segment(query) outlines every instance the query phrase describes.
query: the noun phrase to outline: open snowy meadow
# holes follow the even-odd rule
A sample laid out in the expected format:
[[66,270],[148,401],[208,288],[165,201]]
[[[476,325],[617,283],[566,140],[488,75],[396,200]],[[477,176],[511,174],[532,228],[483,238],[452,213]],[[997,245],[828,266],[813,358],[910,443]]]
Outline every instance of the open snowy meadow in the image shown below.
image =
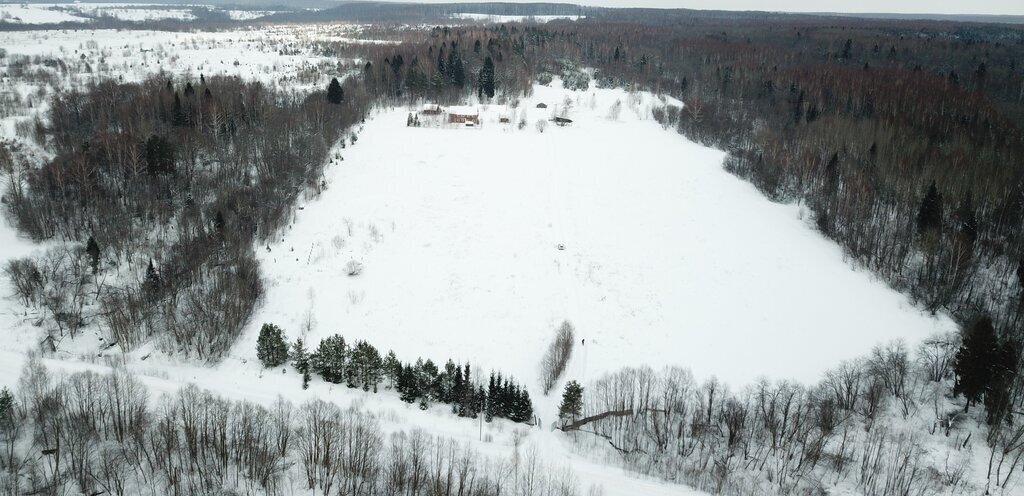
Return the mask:
[[[562,320],[574,323],[578,342],[565,379],[584,381],[624,367],[677,365],[690,368],[700,380],[714,375],[737,388],[764,377],[813,383],[835,364],[867,353],[874,345],[902,337],[914,344],[932,333],[956,328],[948,318],[926,314],[902,296],[846,262],[839,248],[811,229],[798,206],[770,203],[751,186],[722,170],[723,153],[690,142],[650,120],[650,107],[665,104],[650,94],[629,94],[621,90],[566,91],[555,85],[539,87],[513,111],[494,104],[481,113],[481,127],[406,127],[407,109],[384,110],[367,123],[356,144],[341,152],[345,159],[327,169],[327,191],[304,204],[278,242],[258,249],[269,288],[266,301],[233,353],[256,371],[255,342],[260,324],[272,321],[310,344],[337,332],[350,340],[363,339],[404,356],[463,360],[511,373],[537,388],[540,357]],[[539,131],[535,123],[565,109],[573,124]],[[344,267],[353,259],[365,269],[351,278]],[[556,404],[552,399],[539,414],[554,419]],[[499,123],[501,113],[511,116],[511,123]]]

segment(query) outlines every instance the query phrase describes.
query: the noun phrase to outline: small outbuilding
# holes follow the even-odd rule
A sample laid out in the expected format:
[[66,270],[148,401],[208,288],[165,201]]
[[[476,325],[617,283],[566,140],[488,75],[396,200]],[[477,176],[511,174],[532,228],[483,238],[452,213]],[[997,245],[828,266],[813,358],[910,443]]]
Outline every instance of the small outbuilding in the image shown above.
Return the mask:
[[547,107],[547,105],[545,103],[541,102],[536,105],[536,108],[541,109],[546,109]]
[[442,110],[439,104],[427,103],[422,106],[420,113],[424,115],[437,115],[441,114]]
[[511,120],[508,114],[504,113],[500,113],[498,118],[500,123],[509,123],[512,121]]
[[565,117],[554,117],[553,120],[557,126],[565,126],[574,122],[570,119]]

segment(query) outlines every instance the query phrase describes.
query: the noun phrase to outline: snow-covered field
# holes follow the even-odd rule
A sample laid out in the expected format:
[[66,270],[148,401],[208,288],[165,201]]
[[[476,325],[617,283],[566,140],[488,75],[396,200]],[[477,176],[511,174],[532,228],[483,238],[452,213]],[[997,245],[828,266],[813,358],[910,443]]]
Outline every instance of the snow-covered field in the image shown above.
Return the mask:
[[[561,320],[573,321],[580,339],[567,378],[584,381],[627,366],[689,366],[700,379],[714,375],[738,387],[763,376],[814,383],[825,370],[891,339],[905,338],[914,343],[934,332],[955,329],[950,320],[925,314],[900,295],[845,262],[838,247],[811,229],[797,206],[770,203],[752,187],[721,169],[722,153],[691,143],[647,118],[654,97],[641,94],[632,113],[626,92],[607,90],[578,93],[538,86],[534,97],[522,103],[530,123],[523,131],[497,121],[498,107],[485,110],[481,129],[408,128],[405,110],[385,111],[372,120],[340,165],[328,169],[329,190],[304,206],[280,241],[260,251],[269,288],[267,299],[234,354],[241,358],[254,358],[256,331],[263,322],[279,323],[294,339],[309,314],[316,324],[308,343],[337,332],[349,339],[365,339],[404,358],[461,359],[514,374],[536,388],[539,359]],[[551,117],[535,103],[559,104],[569,95],[573,125],[536,131],[534,121]],[[346,277],[343,266],[352,258],[366,265],[361,276]],[[619,121],[606,117],[616,99],[626,104]]]
[[194,8],[199,7],[217,11],[223,11],[231,20],[247,20],[259,18],[272,13],[268,11],[231,9],[227,10],[216,7],[199,4],[193,5],[164,5],[128,3],[49,3],[45,4],[0,4],[0,22],[8,22],[20,24],[42,24],[68,22],[87,23],[98,17],[111,17],[119,20],[135,22],[167,20],[179,20],[186,21],[195,19]]
[[[347,24],[320,24],[316,25],[280,25],[211,32],[178,32],[147,30],[39,30],[0,32],[0,46],[7,54],[0,61],[0,93],[17,96],[14,108],[8,108],[0,121],[0,126],[10,129],[15,121],[44,113],[52,90],[82,87],[108,79],[137,82],[160,72],[197,80],[201,76],[226,75],[259,82],[284,92],[303,91],[325,87],[332,77],[344,77],[361,61],[356,51],[346,58],[344,45],[381,42],[357,38],[362,26]],[[40,83],[36,72],[52,74],[52,83]],[[8,69],[15,64],[20,66],[18,74],[28,74],[28,78],[20,77]]]

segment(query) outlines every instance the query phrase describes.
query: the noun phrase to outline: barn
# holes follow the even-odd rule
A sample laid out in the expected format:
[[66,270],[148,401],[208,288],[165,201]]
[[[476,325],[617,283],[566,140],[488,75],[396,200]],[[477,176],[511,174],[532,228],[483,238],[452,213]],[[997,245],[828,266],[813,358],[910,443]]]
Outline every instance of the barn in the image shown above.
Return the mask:
[[470,106],[454,106],[448,108],[448,123],[468,123],[479,124],[479,111],[476,107]]
[[423,105],[420,113],[424,115],[441,115],[442,110],[439,104],[428,103]]

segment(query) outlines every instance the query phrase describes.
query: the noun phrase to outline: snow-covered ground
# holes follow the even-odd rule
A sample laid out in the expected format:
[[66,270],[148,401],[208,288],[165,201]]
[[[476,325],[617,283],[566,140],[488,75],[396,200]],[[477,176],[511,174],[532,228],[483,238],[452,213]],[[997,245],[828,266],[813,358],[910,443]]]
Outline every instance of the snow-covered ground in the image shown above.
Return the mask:
[[46,3],[42,4],[0,4],[0,22],[8,22],[22,24],[42,24],[68,22],[88,23],[97,17],[112,17],[119,20],[135,22],[167,20],[179,20],[186,21],[195,19],[194,8],[199,7],[226,13],[231,20],[249,20],[265,16],[273,12],[261,10],[222,9],[218,7],[199,4],[189,5],[167,5],[136,3]]
[[474,13],[457,13],[452,15],[451,18],[456,19],[478,21],[492,23],[525,22],[532,22],[545,23],[556,20],[578,20],[586,17],[579,15],[543,15],[529,16],[507,15],[498,15]]
[[71,22],[89,22],[87,18],[74,15],[54,5],[46,4],[2,4],[0,7],[0,22],[6,22],[18,24],[41,24]]
[[[536,388],[539,358],[562,320],[573,321],[580,339],[567,378],[584,381],[627,366],[689,366],[700,379],[714,375],[738,387],[764,375],[815,383],[825,370],[891,339],[905,338],[914,343],[932,333],[956,328],[951,320],[922,313],[903,296],[846,263],[838,247],[811,229],[798,206],[770,203],[752,187],[721,169],[722,153],[688,141],[647,118],[653,97],[644,94],[634,106],[626,92],[606,89],[577,94],[554,87],[538,87],[533,97],[521,103],[530,124],[523,130],[496,121],[503,108],[486,108],[481,129],[406,128],[406,110],[385,111],[369,122],[341,164],[328,169],[328,190],[317,200],[305,204],[279,242],[259,251],[269,288],[266,301],[233,354],[240,358],[254,358],[256,331],[263,322],[276,322],[294,338],[309,314],[316,323],[308,344],[337,332],[349,339],[365,339],[402,357],[465,360],[514,374]],[[535,120],[549,118],[552,111],[534,108],[537,103],[560,104],[569,95],[573,125],[536,131]],[[346,277],[343,266],[352,258],[366,265],[361,276]],[[606,117],[616,99],[625,104],[619,121]]]
[[[287,91],[324,87],[331,77],[341,77],[358,59],[324,55],[321,43],[355,43],[372,42],[356,39],[360,26],[344,24],[325,25],[285,25],[212,32],[178,32],[143,30],[37,30],[0,33],[0,47],[7,51],[6,63],[21,57],[50,57],[66,61],[71,71],[63,74],[35,60],[34,65],[41,70],[55,72],[64,82],[64,88],[110,78],[122,81],[138,81],[160,72],[197,78],[201,75],[229,75],[262,82],[267,85]],[[20,87],[20,81],[4,77],[0,91],[27,93],[36,89]]]

